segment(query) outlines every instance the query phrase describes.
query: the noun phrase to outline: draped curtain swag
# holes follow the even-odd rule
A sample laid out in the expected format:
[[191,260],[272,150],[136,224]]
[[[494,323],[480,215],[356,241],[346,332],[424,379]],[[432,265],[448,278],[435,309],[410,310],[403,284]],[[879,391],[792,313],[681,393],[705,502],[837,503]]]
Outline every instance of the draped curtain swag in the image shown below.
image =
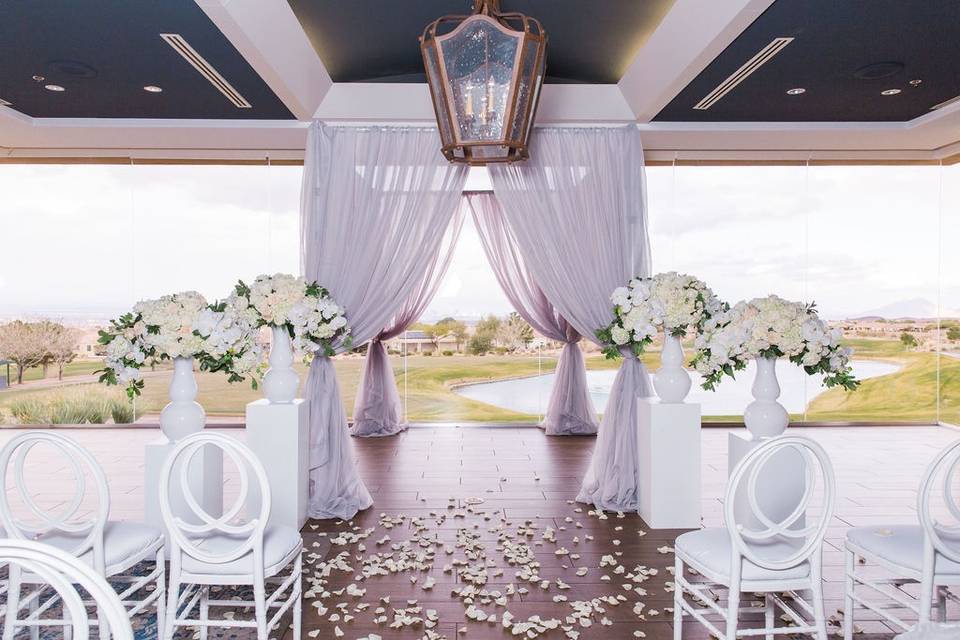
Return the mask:
[[453,219],[444,234],[442,247],[432,256],[423,280],[385,328],[370,341],[354,407],[352,435],[362,437],[375,437],[395,435],[406,428],[400,396],[384,342],[401,334],[422,315],[437,291],[449,267],[462,228],[463,216],[462,207],[456,207]]
[[[356,346],[375,338],[399,316],[435,266],[444,238],[458,205],[467,175],[467,167],[449,164],[438,151],[440,142],[436,128],[330,127],[314,121],[308,133],[301,198],[301,240],[302,272],[307,279],[318,281],[346,311]],[[310,483],[309,516],[317,518],[350,518],[373,503],[369,493],[357,473],[345,410],[341,401],[334,368],[329,357],[314,357],[306,384],[306,398],[310,401],[309,422],[310,444]]]
[[467,196],[477,231],[489,262],[502,289],[515,310],[539,333],[550,339],[565,343],[558,363],[547,409],[541,426],[548,435],[587,435],[597,433],[597,415],[587,388],[584,358],[578,344],[582,336],[557,311],[533,280],[520,255],[516,241],[506,222],[502,209],[493,193],[475,193]]
[[[530,161],[489,168],[494,190],[530,276],[556,310],[579,334],[596,342],[595,331],[613,321],[610,293],[636,275],[649,275],[650,265],[643,153],[638,130],[632,125],[620,128],[538,128],[533,139]],[[646,369],[629,351],[615,379],[599,431],[591,463],[577,499],[611,511],[635,509],[638,501],[636,424],[638,398],[653,395]]]

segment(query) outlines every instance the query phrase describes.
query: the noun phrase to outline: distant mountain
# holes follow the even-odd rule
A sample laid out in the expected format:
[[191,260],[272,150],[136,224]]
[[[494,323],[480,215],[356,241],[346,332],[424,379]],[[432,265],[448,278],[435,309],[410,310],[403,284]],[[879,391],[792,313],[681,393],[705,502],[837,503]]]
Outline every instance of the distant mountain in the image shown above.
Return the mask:
[[[850,319],[864,320],[883,319],[925,319],[936,318],[938,314],[937,305],[926,298],[915,298],[894,302],[850,316]],[[960,317],[960,310],[944,308],[941,312],[942,317]]]

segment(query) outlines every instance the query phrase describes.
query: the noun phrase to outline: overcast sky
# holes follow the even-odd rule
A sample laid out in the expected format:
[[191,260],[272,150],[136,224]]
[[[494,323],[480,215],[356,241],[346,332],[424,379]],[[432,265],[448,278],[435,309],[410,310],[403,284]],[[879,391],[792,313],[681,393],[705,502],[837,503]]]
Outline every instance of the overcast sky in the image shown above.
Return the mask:
[[[787,298],[817,301],[825,316],[835,318],[878,312],[890,315],[934,314],[939,297],[938,274],[942,273],[942,305],[950,316],[960,312],[960,186],[960,165],[942,169],[926,166],[876,167],[652,167],[648,169],[649,214],[654,270],[681,270],[699,276],[730,301],[776,292]],[[191,288],[213,298],[225,295],[238,277],[251,278],[262,272],[298,272],[299,167],[190,166],[0,165],[0,233],[5,259],[0,275],[0,316],[37,315],[60,317],[116,314],[140,299]],[[447,277],[426,315],[429,320],[448,315],[471,318],[487,313],[505,314],[511,310],[489,269],[474,228],[467,224]],[[483,188],[484,175],[476,174],[468,187]]]

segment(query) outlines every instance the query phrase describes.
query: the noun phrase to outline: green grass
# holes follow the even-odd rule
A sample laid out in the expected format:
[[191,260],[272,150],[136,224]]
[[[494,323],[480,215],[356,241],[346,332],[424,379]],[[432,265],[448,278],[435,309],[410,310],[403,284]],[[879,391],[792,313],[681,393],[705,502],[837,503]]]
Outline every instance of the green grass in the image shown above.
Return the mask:
[[[829,390],[814,399],[809,405],[806,417],[807,421],[899,421],[932,422],[937,420],[937,365],[938,357],[936,353],[906,351],[898,340],[858,339],[849,341],[857,359],[873,359],[894,362],[902,367],[895,373],[865,380],[857,390],[851,393],[838,389]],[[941,419],[950,423],[960,419],[960,360],[942,356],[940,372],[941,382]]]
[[[554,357],[544,357],[541,366],[535,356],[488,356],[412,356],[408,359],[406,375],[401,357],[390,356],[402,398],[406,389],[407,414],[412,421],[477,422],[536,422],[537,416],[516,413],[454,394],[453,387],[462,384],[500,380],[552,372],[557,364]],[[837,389],[826,391],[812,401],[805,416],[793,416],[795,420],[826,421],[899,421],[930,422],[936,420],[937,354],[906,351],[897,340],[858,339],[850,341],[857,359],[878,359],[896,363],[902,368],[896,373],[868,380],[853,394]],[[209,415],[242,415],[245,404],[262,396],[262,391],[253,391],[247,383],[229,384],[223,375],[198,373],[199,400]],[[960,424],[960,360],[943,356],[940,368],[942,420]],[[357,356],[334,360],[342,396],[348,415],[352,413],[363,360]],[[144,394],[137,402],[137,411],[156,413],[166,404],[170,372],[165,368],[148,375]],[[11,414],[11,403],[39,394],[58,393],[52,389],[41,390],[25,388],[0,393],[0,419]],[[588,369],[617,369],[621,362],[605,360],[601,355],[586,358]],[[99,363],[73,362],[72,376],[90,373]],[[657,366],[659,354],[655,352],[643,355],[644,362],[653,369]],[[737,422],[743,418],[736,416],[704,416],[708,420]],[[71,390],[99,389],[99,385],[71,385]],[[300,365],[301,380],[305,381],[308,373],[305,366]]]

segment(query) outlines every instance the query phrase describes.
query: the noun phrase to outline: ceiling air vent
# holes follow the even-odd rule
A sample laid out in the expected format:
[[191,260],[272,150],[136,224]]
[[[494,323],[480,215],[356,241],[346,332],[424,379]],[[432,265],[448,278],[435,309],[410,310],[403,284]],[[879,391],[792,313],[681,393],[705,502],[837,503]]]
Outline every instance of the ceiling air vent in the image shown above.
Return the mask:
[[960,95],[952,98],[931,107],[930,110],[938,110],[954,104],[960,102]]
[[251,104],[205,59],[179,34],[160,33],[160,36],[178,53],[202,75],[237,108],[252,108]]
[[769,61],[787,45],[795,39],[791,37],[781,37],[775,39],[762,49],[742,66],[722,82],[692,108],[698,110],[705,110],[710,108],[763,65]]

